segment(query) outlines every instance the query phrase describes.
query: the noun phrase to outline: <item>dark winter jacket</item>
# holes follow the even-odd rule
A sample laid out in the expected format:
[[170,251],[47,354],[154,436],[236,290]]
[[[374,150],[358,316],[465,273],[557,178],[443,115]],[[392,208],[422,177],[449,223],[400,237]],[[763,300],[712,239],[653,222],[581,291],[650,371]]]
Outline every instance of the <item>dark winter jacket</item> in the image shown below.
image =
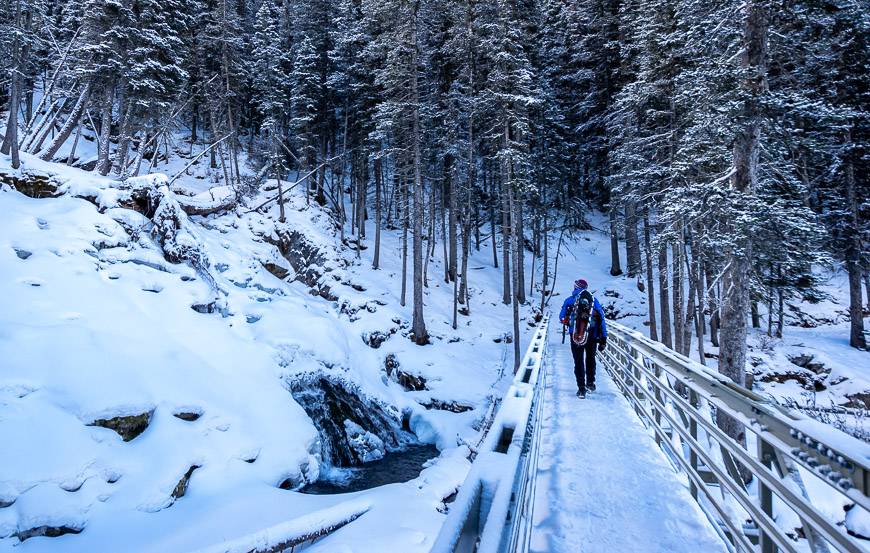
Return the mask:
[[[597,324],[591,324],[589,330],[589,338],[595,340],[607,339],[607,328],[604,311],[601,305],[597,299],[593,297],[593,314],[592,321]],[[560,321],[564,321],[569,315],[569,310],[579,295],[583,290],[578,288],[574,290],[572,294],[564,301],[559,317]]]

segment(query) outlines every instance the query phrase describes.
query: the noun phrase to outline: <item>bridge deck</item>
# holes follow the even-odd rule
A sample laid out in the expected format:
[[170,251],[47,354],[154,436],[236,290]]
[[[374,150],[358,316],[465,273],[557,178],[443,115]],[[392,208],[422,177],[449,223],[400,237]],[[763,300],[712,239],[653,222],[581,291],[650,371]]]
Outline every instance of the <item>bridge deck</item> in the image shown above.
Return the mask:
[[598,390],[583,400],[575,397],[576,389],[569,345],[561,345],[560,326],[552,324],[550,339],[550,374],[546,392],[534,520],[533,551],[555,553],[599,553],[627,552],[712,553],[725,552],[726,548],[669,463],[599,362],[597,377]]

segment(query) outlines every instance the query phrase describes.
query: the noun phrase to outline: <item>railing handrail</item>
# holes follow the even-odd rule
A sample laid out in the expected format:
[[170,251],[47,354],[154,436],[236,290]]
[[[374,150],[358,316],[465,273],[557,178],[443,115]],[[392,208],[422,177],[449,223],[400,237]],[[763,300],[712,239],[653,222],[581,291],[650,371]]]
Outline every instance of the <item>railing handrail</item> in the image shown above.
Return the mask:
[[[814,477],[826,483],[831,492],[856,505],[852,508],[868,509],[868,476],[870,472],[870,446],[836,429],[781,406],[758,394],[739,386],[726,377],[655,342],[638,332],[611,321],[609,325],[610,337],[603,356],[605,367],[645,424],[650,427],[678,470],[686,471],[693,494],[708,514],[725,527],[734,548],[740,551],[797,551],[795,543],[777,523],[774,508],[774,497],[779,500],[777,508],[790,510],[797,514],[812,551],[828,551],[828,545],[840,551],[857,552],[866,551],[863,544],[843,530],[839,521],[828,518],[816,508],[803,485],[801,474]],[[734,440],[719,427],[712,411],[728,415],[746,434],[746,445]],[[755,490],[751,490],[742,482],[749,474],[756,482]],[[743,522],[748,519],[755,523],[748,535]],[[710,493],[708,481],[719,488],[716,493]],[[746,518],[737,521],[732,512],[739,512]]]
[[460,552],[497,553],[507,550],[524,551],[529,542],[534,482],[534,475],[530,467],[537,457],[534,453],[536,428],[540,423],[540,409],[548,341],[549,317],[547,313],[540,322],[488,432],[456,497],[432,549],[432,553],[455,553]]

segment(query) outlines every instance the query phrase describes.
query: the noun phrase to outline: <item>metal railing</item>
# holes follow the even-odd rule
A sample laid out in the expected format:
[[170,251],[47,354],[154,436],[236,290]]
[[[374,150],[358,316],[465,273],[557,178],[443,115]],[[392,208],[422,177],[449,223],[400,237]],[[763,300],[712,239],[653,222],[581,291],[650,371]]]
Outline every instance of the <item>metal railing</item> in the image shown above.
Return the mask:
[[[849,534],[844,527],[844,509],[870,509],[870,446],[838,430],[780,406],[736,384],[729,379],[621,325],[610,323],[608,345],[603,354],[603,365],[678,471],[686,477],[692,494],[733,551],[765,553],[811,551],[815,553],[834,551],[857,553],[867,551],[870,542]],[[731,420],[722,425],[732,430],[726,434],[716,421]]]
[[435,553],[495,553],[505,551],[528,552],[531,536],[535,480],[540,439],[540,427],[546,372],[549,315],[545,315],[535,330],[532,340],[487,434],[480,447],[465,481],[462,485],[431,551]]

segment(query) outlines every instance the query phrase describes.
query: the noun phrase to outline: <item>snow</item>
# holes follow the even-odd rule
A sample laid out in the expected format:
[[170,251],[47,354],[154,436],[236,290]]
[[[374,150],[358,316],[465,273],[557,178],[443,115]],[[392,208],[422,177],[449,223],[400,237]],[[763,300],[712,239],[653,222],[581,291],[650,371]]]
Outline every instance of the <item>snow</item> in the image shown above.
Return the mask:
[[[434,344],[420,348],[404,337],[411,310],[398,302],[400,266],[398,234],[385,231],[381,271],[371,271],[371,247],[357,256],[341,243],[327,214],[296,195],[288,203],[286,228],[300,232],[326,256],[324,280],[339,299],[333,302],[312,295],[304,283],[275,277],[262,267],[267,261],[291,268],[276,247],[264,240],[275,232],[275,213],[232,213],[204,218],[183,218],[187,235],[208,261],[207,272],[169,261],[150,233],[151,222],[139,213],[117,206],[133,186],[159,185],[160,176],[129,180],[125,184],[22,155],[25,172],[50,175],[67,194],[55,199],[32,199],[10,190],[0,191],[0,285],[5,297],[0,315],[0,438],[0,506],[0,538],[0,551],[190,551],[256,535],[258,531],[361,497],[372,506],[362,518],[316,544],[329,552],[327,543],[371,543],[406,551],[427,551],[443,519],[442,499],[455,491],[467,472],[466,448],[456,443],[476,440],[475,426],[493,394],[502,395],[512,345],[493,341],[503,335],[511,311],[500,303],[499,271],[474,271],[472,318],[461,317],[458,331],[450,328],[452,285],[443,285],[441,259],[431,260],[426,315]],[[343,496],[311,496],[277,488],[279,483],[316,480],[319,469],[318,431],[290,394],[287,383],[307,374],[324,374],[349,383],[373,400],[410,412],[410,426],[420,438],[446,451],[414,481]],[[143,433],[127,443],[113,430],[87,425],[95,420],[152,412],[151,422]],[[409,393],[384,375],[384,358],[394,354],[405,372],[425,377],[428,389]],[[82,532],[54,538],[34,537],[21,542],[13,535],[41,525],[69,527]],[[420,406],[432,399],[471,405],[474,410],[458,414]],[[361,337],[368,332],[398,328],[377,350],[367,346]],[[185,496],[173,498],[173,490],[193,466]],[[406,530],[374,537],[372,528],[403,524]],[[484,248],[471,259],[472,266],[486,266],[489,252]],[[190,306],[217,301],[214,313],[197,313]],[[174,417],[178,412],[202,413],[194,422]]]
[[726,548],[699,507],[603,368],[599,366],[596,379],[597,389],[584,400],[575,397],[576,387],[570,348],[559,344],[559,336],[556,328],[550,334],[551,370],[545,397],[543,436],[539,466],[532,551],[555,553],[630,551],[636,553],[668,551],[672,553],[725,552]]

